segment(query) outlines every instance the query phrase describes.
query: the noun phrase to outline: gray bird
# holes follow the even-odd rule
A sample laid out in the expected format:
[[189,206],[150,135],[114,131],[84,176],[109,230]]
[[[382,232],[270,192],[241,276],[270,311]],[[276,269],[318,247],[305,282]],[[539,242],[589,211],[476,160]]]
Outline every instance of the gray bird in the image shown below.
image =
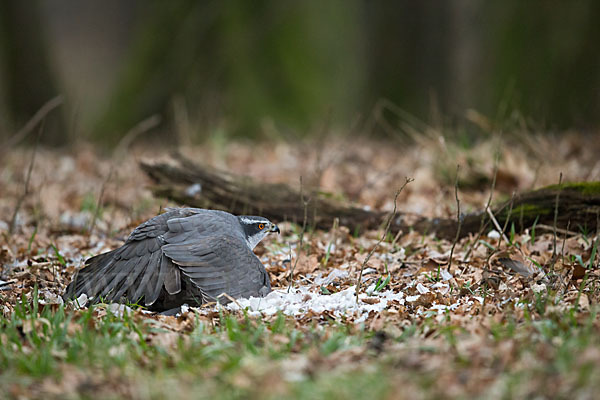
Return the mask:
[[138,303],[156,311],[172,310],[184,304],[196,305],[214,301],[229,302],[228,296],[220,296],[225,293],[232,298],[265,296],[271,289],[269,276],[253,249],[269,232],[280,232],[278,227],[265,218],[257,216],[236,216],[222,211],[191,208],[171,209],[139,225],[120,248],[89,258],[86,262],[86,266],[75,274],[64,295],[66,299],[78,298],[83,292],[94,301]]

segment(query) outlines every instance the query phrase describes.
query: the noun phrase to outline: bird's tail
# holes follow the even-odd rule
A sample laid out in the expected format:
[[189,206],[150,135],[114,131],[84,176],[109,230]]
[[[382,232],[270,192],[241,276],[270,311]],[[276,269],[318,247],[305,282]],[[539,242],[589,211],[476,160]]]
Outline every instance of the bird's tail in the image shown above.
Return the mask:
[[63,300],[71,300],[77,298],[84,293],[90,297],[97,297],[106,283],[106,279],[107,273],[114,261],[113,257],[115,250],[86,259],[86,266],[75,273],[72,280],[67,287],[63,296]]

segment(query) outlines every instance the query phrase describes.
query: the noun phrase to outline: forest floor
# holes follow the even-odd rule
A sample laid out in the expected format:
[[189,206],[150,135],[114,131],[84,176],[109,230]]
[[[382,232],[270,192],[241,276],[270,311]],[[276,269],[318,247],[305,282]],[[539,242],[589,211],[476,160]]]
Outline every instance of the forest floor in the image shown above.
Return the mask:
[[[255,250],[270,273],[274,292],[264,299],[241,299],[227,306],[189,307],[176,316],[159,316],[132,305],[101,304],[81,309],[59,297],[77,269],[91,256],[120,246],[136,225],[175,204],[152,196],[148,188],[150,181],[137,166],[139,160],[167,157],[156,149],[140,148],[107,157],[85,145],[66,150],[24,148],[5,153],[0,161],[0,388],[1,398],[274,398],[278,397],[319,398],[594,398],[600,390],[600,296],[596,233],[579,226],[556,232],[552,226],[532,226],[520,233],[507,226],[504,233],[489,230],[476,242],[473,234],[455,243],[411,231],[388,236],[383,228],[357,235],[341,225],[322,232],[279,220],[282,235],[270,235]],[[434,217],[456,217],[455,180],[457,171],[461,213],[484,209],[493,186],[493,202],[507,199],[514,193],[564,181],[600,181],[600,144],[594,138],[572,133],[554,137],[528,133],[466,145],[429,135],[409,144],[391,141],[330,139],[306,144],[220,142],[184,149],[189,158],[266,182],[278,182],[315,187],[343,201],[390,212],[394,207],[394,195],[408,177],[413,179],[397,197],[398,210]],[[360,293],[356,298],[356,283],[364,263]],[[507,258],[520,261],[516,265],[499,262]],[[288,291],[292,264],[295,268],[292,286]]]

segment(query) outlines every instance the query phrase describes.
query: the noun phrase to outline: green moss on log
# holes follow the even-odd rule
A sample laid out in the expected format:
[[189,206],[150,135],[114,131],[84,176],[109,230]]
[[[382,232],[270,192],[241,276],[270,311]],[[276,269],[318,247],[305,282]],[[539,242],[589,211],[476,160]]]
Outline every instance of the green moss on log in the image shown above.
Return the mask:
[[[541,206],[532,204],[521,204],[515,207],[514,207],[511,213],[512,217],[517,217],[521,215],[525,217],[529,217],[534,218],[539,215],[547,215],[554,210]],[[507,211],[503,213],[503,217],[509,212]]]
[[592,182],[580,182],[557,184],[544,187],[538,190],[569,190],[576,191],[584,195],[590,196],[591,195],[600,195],[600,181],[596,181]]

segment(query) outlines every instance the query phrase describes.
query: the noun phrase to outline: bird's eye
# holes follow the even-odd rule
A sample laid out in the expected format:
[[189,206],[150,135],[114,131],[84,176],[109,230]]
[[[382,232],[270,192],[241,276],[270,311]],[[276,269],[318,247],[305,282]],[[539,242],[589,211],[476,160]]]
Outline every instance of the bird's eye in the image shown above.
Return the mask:
[[260,230],[264,229],[264,225],[265,224],[261,223],[259,225],[258,223],[258,227]]

